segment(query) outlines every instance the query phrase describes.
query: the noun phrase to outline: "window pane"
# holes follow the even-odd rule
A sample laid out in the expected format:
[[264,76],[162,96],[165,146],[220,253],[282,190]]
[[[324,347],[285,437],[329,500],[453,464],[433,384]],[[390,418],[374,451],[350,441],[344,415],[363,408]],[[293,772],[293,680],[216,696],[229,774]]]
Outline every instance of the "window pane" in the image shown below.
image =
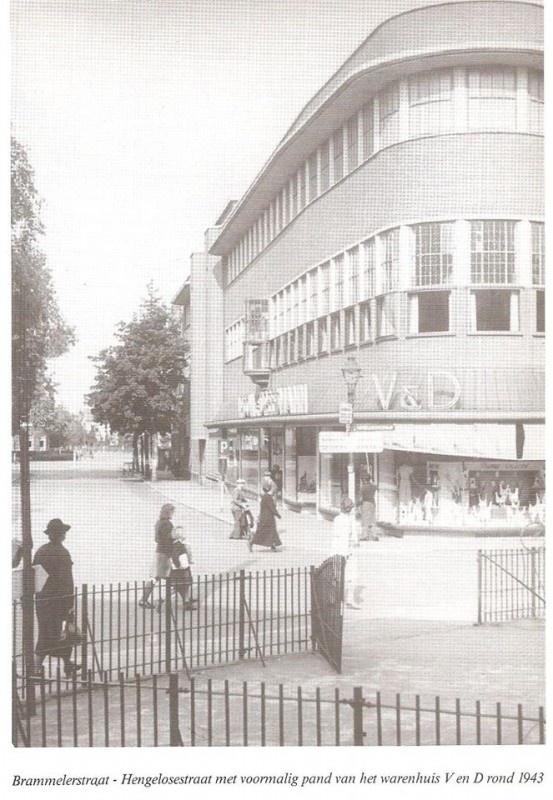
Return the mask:
[[418,333],[435,332],[444,332],[449,331],[449,292],[425,292],[417,295],[418,303]]
[[492,67],[487,69],[469,70],[468,75],[469,107],[469,128],[483,130],[516,130],[516,76],[514,68]]
[[359,308],[360,319],[359,320],[359,331],[360,341],[363,342],[369,341],[371,337],[371,322],[370,303],[364,303]]
[[489,284],[500,283],[504,284],[513,283],[515,279],[514,221],[499,220],[471,221],[471,283]]
[[534,285],[543,285],[545,282],[544,274],[545,258],[545,246],[544,223],[535,222],[531,223],[532,239],[532,280]]
[[308,160],[309,191],[309,201],[313,201],[317,196],[317,154],[315,152]]
[[343,133],[341,128],[333,134],[334,161],[334,182],[336,182],[342,178],[344,173],[343,142]]
[[350,308],[345,311],[345,342],[346,346],[355,344],[356,340],[355,312],[355,308]]
[[330,293],[330,265],[327,263],[322,265],[319,271],[319,278],[321,291],[319,297],[319,315],[324,315],[328,313],[330,309],[329,295]]
[[453,262],[453,245],[454,223],[428,223],[412,227],[415,234],[415,269],[414,282],[415,286],[447,285],[451,281]]
[[383,91],[379,95],[379,111],[380,133],[380,146],[384,147],[398,140],[399,134],[399,85],[395,83]]
[[545,291],[536,291],[536,332],[541,333],[545,332]]
[[330,184],[330,162],[329,143],[328,141],[321,146],[321,172],[320,176],[321,192],[327,190]]
[[374,152],[374,105],[372,100],[365,106],[364,106],[362,114],[363,118],[362,122],[363,126],[363,151],[362,158],[366,159]]
[[319,319],[318,326],[318,352],[323,353],[328,351],[328,340],[327,321],[327,317]]
[[364,297],[369,298],[374,297],[376,293],[376,283],[375,276],[376,272],[375,247],[375,240],[372,239],[364,243]]
[[341,320],[340,313],[338,313],[331,316],[331,349],[334,350],[341,348]]
[[344,290],[344,255],[339,255],[334,261],[334,299],[333,310],[337,310],[342,308],[344,304],[343,298]]
[[356,247],[349,251],[348,252],[348,282],[347,303],[352,304],[358,301],[359,269],[359,248]]
[[395,296],[392,295],[377,298],[377,336],[382,337],[396,334]]
[[511,331],[511,292],[507,291],[489,290],[481,290],[474,293],[476,306],[476,331]]
[[382,282],[381,291],[386,292],[397,288],[399,276],[399,228],[395,228],[382,234],[382,255],[383,261],[381,265],[381,278]]
[[359,163],[358,144],[358,122],[357,113],[348,120],[347,125],[348,158],[348,171],[350,171],[356,167]]

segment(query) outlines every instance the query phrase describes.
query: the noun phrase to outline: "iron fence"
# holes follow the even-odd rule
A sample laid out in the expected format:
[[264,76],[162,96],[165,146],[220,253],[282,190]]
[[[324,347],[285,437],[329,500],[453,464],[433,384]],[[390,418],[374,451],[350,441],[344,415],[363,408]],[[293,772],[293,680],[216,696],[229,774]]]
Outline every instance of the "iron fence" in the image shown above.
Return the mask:
[[[149,582],[94,586],[83,585],[76,590],[74,598],[75,618],[81,627],[83,639],[77,650],[76,659],[81,664],[85,675],[90,671],[93,679],[130,677],[203,667],[251,658],[261,658],[312,649],[310,568],[286,568],[253,573],[244,572],[196,577],[192,587],[195,604],[185,603],[169,579],[156,583],[147,608],[139,604]],[[13,607],[13,656],[18,676],[25,678],[22,642],[22,611],[20,601],[15,601]],[[55,677],[58,659],[46,659],[45,666],[46,677]]]
[[348,690],[336,688],[308,688],[209,680],[205,682],[174,673],[129,681],[122,673],[117,681],[94,681],[90,672],[85,681],[74,678],[66,692],[59,674],[53,679],[37,678],[37,715],[26,718],[14,692],[13,744],[22,747],[39,747],[248,746],[358,746],[545,744],[545,718],[542,706],[533,715],[527,715],[520,704],[511,709],[500,704],[464,703],[457,699],[448,704],[439,697],[426,698],[419,695],[407,699],[399,694],[389,696],[379,692],[365,692],[361,686]]
[[512,549],[492,550],[478,550],[478,623],[497,622],[519,619],[543,617],[545,613],[545,546]]

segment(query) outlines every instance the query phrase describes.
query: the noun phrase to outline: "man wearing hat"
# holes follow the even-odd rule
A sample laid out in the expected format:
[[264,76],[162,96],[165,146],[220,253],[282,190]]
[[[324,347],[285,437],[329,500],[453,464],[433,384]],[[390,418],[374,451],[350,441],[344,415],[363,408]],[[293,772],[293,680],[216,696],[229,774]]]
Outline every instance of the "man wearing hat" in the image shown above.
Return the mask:
[[72,676],[81,666],[71,661],[72,645],[67,645],[62,639],[63,624],[73,619],[74,597],[74,587],[71,555],[62,543],[71,526],[64,523],[58,517],[49,521],[45,532],[50,541],[38,548],[33,561],[33,566],[40,565],[48,575],[43,587],[35,594],[38,628],[38,639],[35,650],[37,658],[37,667],[40,668],[47,655],[63,659],[65,676]]

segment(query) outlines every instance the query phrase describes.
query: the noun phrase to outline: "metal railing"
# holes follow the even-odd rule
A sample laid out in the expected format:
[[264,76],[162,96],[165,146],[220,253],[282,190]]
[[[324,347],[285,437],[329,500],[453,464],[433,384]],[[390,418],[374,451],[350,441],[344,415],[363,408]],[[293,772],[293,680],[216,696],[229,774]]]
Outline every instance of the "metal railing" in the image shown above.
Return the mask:
[[545,612],[545,546],[512,549],[492,550],[478,550],[478,623],[497,622],[519,619],[544,617]]
[[129,681],[122,673],[117,681],[94,681],[90,672],[84,681],[74,676],[67,690],[59,675],[52,679],[37,678],[37,715],[25,718],[14,691],[13,742],[15,746],[27,747],[232,746],[332,746],[545,744],[545,715],[542,707],[528,716],[520,703],[511,709],[499,704],[463,703],[458,698],[448,704],[439,697],[424,698],[419,695],[406,699],[399,694],[388,696],[380,692],[365,692],[361,686],[347,692],[337,688],[307,688],[208,680],[204,682],[174,673]]
[[[89,670],[94,678],[145,675],[202,667],[251,658],[262,658],[312,649],[310,568],[286,568],[253,573],[244,572],[196,577],[191,592],[196,601],[194,607],[184,601],[169,579],[158,582],[149,598],[150,607],[141,606],[140,601],[149,582],[94,586],[83,585],[76,590],[74,597],[75,618],[82,630],[83,639],[75,653],[75,658],[82,666],[85,676]],[[13,604],[13,656],[18,676],[25,678],[22,652],[22,611],[20,601]],[[55,677],[58,660],[48,658],[44,664],[47,677]]]

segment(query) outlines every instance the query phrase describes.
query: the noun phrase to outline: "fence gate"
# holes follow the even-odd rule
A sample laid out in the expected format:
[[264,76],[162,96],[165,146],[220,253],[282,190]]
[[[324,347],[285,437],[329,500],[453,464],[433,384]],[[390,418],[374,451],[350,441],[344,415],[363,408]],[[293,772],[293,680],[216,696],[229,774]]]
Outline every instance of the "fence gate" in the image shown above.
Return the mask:
[[335,555],[325,560],[318,568],[311,567],[311,621],[313,641],[319,651],[337,672],[341,673],[344,585],[344,576],[346,559],[342,556]]
[[478,550],[478,623],[499,622],[518,619],[543,617],[545,613],[545,546],[497,550]]

